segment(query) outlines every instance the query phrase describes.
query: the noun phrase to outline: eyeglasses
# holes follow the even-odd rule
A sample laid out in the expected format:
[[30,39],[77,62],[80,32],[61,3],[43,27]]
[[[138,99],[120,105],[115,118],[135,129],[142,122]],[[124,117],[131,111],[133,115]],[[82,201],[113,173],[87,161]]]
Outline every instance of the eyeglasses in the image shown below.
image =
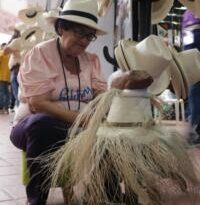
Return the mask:
[[94,41],[98,38],[97,37],[95,33],[85,33],[81,30],[76,29],[72,29],[73,32],[75,33],[76,37],[81,39],[85,38],[88,40],[86,41],[92,42],[90,41]]

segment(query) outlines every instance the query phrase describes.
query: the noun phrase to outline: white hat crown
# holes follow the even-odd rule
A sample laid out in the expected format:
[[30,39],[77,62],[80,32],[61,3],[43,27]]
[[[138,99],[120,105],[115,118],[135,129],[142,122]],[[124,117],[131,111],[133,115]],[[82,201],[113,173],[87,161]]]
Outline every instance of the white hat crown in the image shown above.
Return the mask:
[[99,28],[97,24],[98,24],[98,5],[96,0],[68,0],[65,4],[60,14],[60,15],[49,17],[47,17],[47,21],[48,19],[50,23],[54,23],[56,20],[57,19],[62,19],[70,21],[93,28],[96,30],[97,35],[102,35],[106,34],[106,32]]

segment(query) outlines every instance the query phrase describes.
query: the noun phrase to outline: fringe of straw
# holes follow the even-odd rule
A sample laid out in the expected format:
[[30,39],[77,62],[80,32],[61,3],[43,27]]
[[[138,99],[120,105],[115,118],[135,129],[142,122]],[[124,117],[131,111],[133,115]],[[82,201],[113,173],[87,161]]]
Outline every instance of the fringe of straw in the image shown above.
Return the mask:
[[[159,126],[147,126],[130,129],[122,129],[114,127],[104,127],[102,124],[111,105],[113,97],[120,94],[120,90],[111,90],[102,94],[90,103],[79,117],[72,128],[70,135],[70,140],[60,149],[55,153],[47,157],[49,175],[52,185],[62,184],[64,188],[66,197],[70,205],[74,199],[73,191],[74,187],[81,187],[82,191],[79,197],[89,205],[99,204],[109,201],[105,188],[105,184],[108,178],[111,184],[116,185],[112,180],[113,173],[120,181],[123,180],[126,193],[133,193],[138,196],[139,201],[144,205],[157,205],[161,204],[160,184],[167,186],[165,179],[169,180],[182,192],[187,192],[187,183],[196,184],[198,181],[192,164],[185,150],[185,144],[179,134],[175,132],[171,133],[163,129]],[[84,119],[90,119],[88,124],[79,133],[79,128]]]

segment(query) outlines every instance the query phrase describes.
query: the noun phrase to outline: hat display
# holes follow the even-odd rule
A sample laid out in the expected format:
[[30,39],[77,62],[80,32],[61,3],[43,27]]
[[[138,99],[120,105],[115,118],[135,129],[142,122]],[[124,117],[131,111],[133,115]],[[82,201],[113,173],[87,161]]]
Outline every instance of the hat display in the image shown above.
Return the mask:
[[158,0],[153,2],[152,1],[151,16],[151,20],[152,24],[156,24],[158,23],[166,17],[173,5],[174,1],[175,0]]
[[190,11],[198,17],[200,17],[200,1],[198,0],[180,0],[178,1],[190,10]]
[[56,19],[62,19],[70,21],[84,25],[97,30],[97,35],[103,35],[107,33],[97,26],[98,22],[98,6],[97,1],[91,0],[86,0],[88,1],[82,0],[68,0],[65,4],[60,14],[61,15],[58,15],[47,17],[47,19],[50,23],[54,23]]
[[[199,53],[198,49],[191,49],[180,52],[177,52],[173,47],[169,47],[172,54],[177,65],[176,69],[178,69],[178,71],[176,70],[171,70],[172,73],[177,72],[179,72],[179,79],[181,78],[182,80],[180,81],[184,83],[185,96],[183,92],[182,94],[182,98],[185,99],[187,97],[189,88],[192,85],[200,81],[200,51]],[[176,83],[179,83],[178,79]]]
[[29,7],[21,10],[18,13],[18,18],[23,22],[27,24],[33,24],[37,22],[37,20],[38,16],[42,15],[42,14],[44,10],[41,6],[38,5],[34,6],[30,6],[29,4]]
[[146,38],[142,41],[138,43],[130,40],[123,40],[119,41],[118,45],[115,50],[116,59],[119,65],[122,70],[146,70],[149,75],[153,77],[154,81],[148,88],[148,90],[151,94],[155,94],[155,95],[159,94],[167,88],[170,82],[170,78],[169,67],[170,63],[172,60],[172,56],[164,42],[158,37],[154,35],[150,35],[150,36]]

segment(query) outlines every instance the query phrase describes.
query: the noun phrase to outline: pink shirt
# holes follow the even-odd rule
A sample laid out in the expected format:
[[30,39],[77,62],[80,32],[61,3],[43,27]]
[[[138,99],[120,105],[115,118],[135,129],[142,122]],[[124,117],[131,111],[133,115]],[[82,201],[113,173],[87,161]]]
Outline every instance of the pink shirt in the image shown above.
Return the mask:
[[[18,79],[20,87],[20,100],[24,101],[23,100],[29,97],[45,94],[50,92],[52,100],[58,100],[63,102],[68,110],[66,95],[65,82],[60,57],[58,52],[55,38],[50,40],[39,44],[29,51],[25,57],[24,61],[20,68]],[[70,73],[69,71],[65,69],[66,79],[67,77],[67,83],[69,90],[68,95],[69,97],[71,110],[77,110],[78,106],[78,102],[79,94],[81,102],[90,101],[93,97],[93,89],[102,90],[106,90],[106,83],[100,69],[100,63],[99,59],[97,55],[85,52],[78,56],[79,61],[80,65],[80,95],[78,92],[79,88],[78,83],[78,76]]]

